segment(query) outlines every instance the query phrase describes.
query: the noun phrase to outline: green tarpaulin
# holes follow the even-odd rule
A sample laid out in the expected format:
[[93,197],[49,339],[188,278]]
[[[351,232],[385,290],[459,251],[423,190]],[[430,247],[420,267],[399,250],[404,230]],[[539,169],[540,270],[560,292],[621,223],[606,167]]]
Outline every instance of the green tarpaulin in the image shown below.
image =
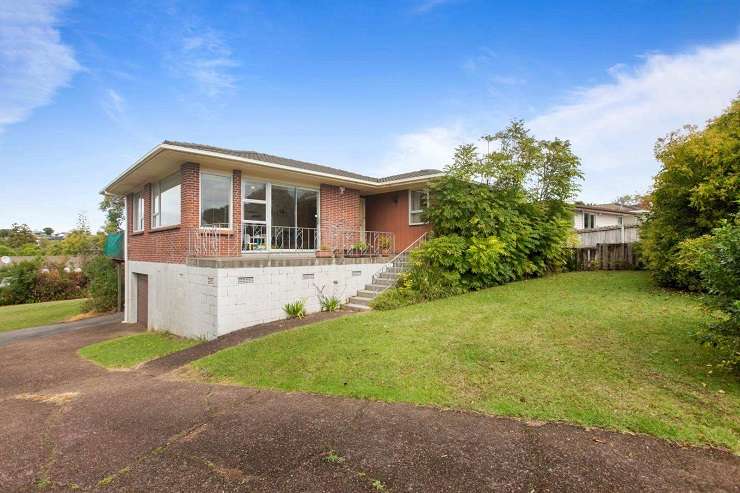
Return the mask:
[[118,232],[116,233],[111,233],[106,236],[106,240],[104,245],[103,254],[108,257],[115,259],[124,260],[124,232]]

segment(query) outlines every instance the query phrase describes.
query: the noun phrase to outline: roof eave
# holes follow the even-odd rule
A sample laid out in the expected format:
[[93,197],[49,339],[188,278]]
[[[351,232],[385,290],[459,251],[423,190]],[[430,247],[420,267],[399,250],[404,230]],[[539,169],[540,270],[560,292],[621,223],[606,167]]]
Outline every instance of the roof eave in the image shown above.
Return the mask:
[[412,184],[420,182],[425,182],[437,177],[443,176],[443,173],[408,177],[389,181],[369,180],[318,171],[299,168],[250,158],[212,151],[184,147],[166,143],[161,143],[144,155],[125,171],[107,185],[100,193],[118,195],[110,191],[117,183],[135,171],[159,153],[167,150],[208,157],[223,159],[250,164],[317,177],[321,177],[333,180],[356,184],[380,190],[389,187],[407,183]]

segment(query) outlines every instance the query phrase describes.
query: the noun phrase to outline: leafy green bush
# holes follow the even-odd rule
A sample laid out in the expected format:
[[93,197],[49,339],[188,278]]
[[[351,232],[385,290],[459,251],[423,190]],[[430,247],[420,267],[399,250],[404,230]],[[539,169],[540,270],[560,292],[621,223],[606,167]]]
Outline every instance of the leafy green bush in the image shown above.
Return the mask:
[[0,301],[0,305],[9,305],[27,303],[34,301],[34,288],[41,265],[41,259],[34,259],[13,264],[0,268]]
[[389,288],[382,292],[370,302],[370,307],[376,310],[384,311],[385,310],[391,310],[421,302],[423,299],[420,294],[412,290],[400,288]]
[[117,304],[117,300],[118,278],[114,262],[109,258],[102,256],[95,256],[88,260],[83,269],[85,274],[89,280],[88,295],[88,300],[83,308],[87,311],[106,312],[115,309]]
[[0,256],[14,256],[16,255],[16,251],[12,248],[7,245],[1,244],[0,245]]
[[73,299],[84,297],[87,281],[86,277],[82,273],[76,272],[65,272],[63,264],[43,264],[41,257],[33,260],[20,262],[0,269],[0,277],[2,286],[0,290],[0,305],[7,305]]
[[305,301],[301,300],[292,303],[288,303],[283,306],[283,310],[290,319],[296,318],[301,319],[306,316],[305,305]]
[[695,288],[695,272],[685,270],[692,245],[685,246],[682,254],[680,245],[686,240],[705,235],[738,212],[740,191],[740,98],[734,100],[728,110],[711,122],[701,132],[691,127],[670,134],[656,143],[656,157],[663,165],[655,179],[652,196],[653,206],[651,213],[641,230],[641,235],[645,260],[659,284],[682,289]]
[[694,238],[689,238],[682,241],[677,245],[675,257],[673,261],[675,266],[675,278],[680,285],[691,291],[701,291],[703,287],[701,268],[702,257],[703,258],[714,241],[713,237],[709,235],[704,235]]
[[423,216],[433,227],[434,237],[411,254],[412,266],[396,292],[389,294],[375,305],[388,306],[416,298],[429,300],[557,271],[563,268],[567,262],[572,240],[572,210],[567,202],[578,189],[576,180],[581,177],[579,160],[571,151],[569,142],[557,139],[550,141],[535,139],[520,121],[516,121],[504,130],[483,139],[497,146],[481,156],[474,144],[458,146],[453,164],[448,167],[446,175],[434,181],[430,188],[431,204]]
[[734,369],[740,369],[740,215],[736,215],[733,222],[727,222],[722,226],[713,230],[713,236],[706,243],[706,248],[698,263],[705,287],[711,296],[707,299],[712,306],[720,310],[723,314],[722,320],[707,327],[698,334],[700,341],[717,348],[725,357],[722,365]]

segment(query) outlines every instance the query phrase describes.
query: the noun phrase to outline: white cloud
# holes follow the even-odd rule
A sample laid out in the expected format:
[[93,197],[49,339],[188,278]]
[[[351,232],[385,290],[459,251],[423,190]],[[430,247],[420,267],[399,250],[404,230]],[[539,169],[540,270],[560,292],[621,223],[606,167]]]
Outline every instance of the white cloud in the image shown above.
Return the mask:
[[451,163],[454,148],[460,144],[473,141],[466,132],[462,124],[458,123],[447,127],[434,127],[411,133],[401,135],[396,138],[393,146],[393,150],[386,155],[377,171],[378,176],[385,176],[420,169],[440,169]]
[[[621,63],[605,70],[610,78],[609,82],[577,90],[569,95],[568,102],[545,111],[527,123],[538,138],[560,137],[571,141],[576,153],[582,160],[586,178],[580,198],[591,201],[608,201],[621,194],[648,190],[659,167],[652,153],[656,139],[688,123],[701,125],[727,107],[740,88],[740,40],[701,48],[674,55],[650,54],[643,57],[641,63],[631,68]],[[490,128],[463,119],[448,127],[436,127],[401,135],[395,139],[395,145],[383,161],[383,171],[388,173],[428,167],[440,167],[450,162],[455,146],[464,142],[477,142],[480,135],[500,128],[499,124]]]
[[196,34],[191,34],[183,38],[180,51],[175,61],[176,68],[192,79],[205,94],[211,97],[217,96],[235,87],[236,78],[230,70],[238,66],[238,62],[233,58],[231,50],[219,34],[212,30],[202,30]]
[[700,48],[676,55],[652,54],[644,56],[642,64],[631,69],[622,64],[609,68],[608,73],[612,78],[610,82],[579,90],[572,94],[568,103],[555,107],[529,122],[534,133],[541,137],[557,136],[570,139],[576,153],[582,158],[586,179],[582,196],[587,200],[608,200],[622,193],[647,190],[659,166],[653,156],[653,147],[656,139],[687,123],[701,124],[727,107],[740,88],[740,40],[719,45]]
[[68,84],[74,74],[81,68],[76,60],[72,48],[62,42],[58,28],[60,10],[69,5],[67,0],[20,0],[0,3],[0,131],[7,126],[27,119],[36,108],[50,103],[58,90]]
[[104,111],[109,118],[114,121],[119,122],[124,113],[125,113],[126,105],[124,98],[119,93],[113,89],[108,89],[106,92],[101,104]]
[[421,0],[414,8],[414,12],[418,14],[423,14],[428,12],[438,7],[439,7],[453,2],[457,0]]

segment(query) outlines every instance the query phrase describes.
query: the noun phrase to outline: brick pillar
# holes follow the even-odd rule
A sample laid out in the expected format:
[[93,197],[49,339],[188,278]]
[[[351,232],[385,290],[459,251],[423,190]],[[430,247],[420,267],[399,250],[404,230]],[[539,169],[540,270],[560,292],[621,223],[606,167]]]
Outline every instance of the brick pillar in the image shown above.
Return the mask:
[[199,226],[199,219],[200,213],[199,209],[200,181],[200,166],[196,163],[185,163],[181,165],[181,176],[182,180],[181,187],[181,226],[184,228],[194,228]]
[[[361,227],[361,214],[360,191],[352,189],[342,189],[337,186],[322,184],[320,188],[320,215],[321,243],[333,249],[346,247],[358,240]],[[333,234],[338,230],[345,230],[343,234],[337,237]]]
[[152,200],[152,185],[147,183],[144,187],[142,194],[144,198],[144,231],[148,233],[151,229]]
[[232,180],[233,184],[232,198],[233,202],[232,207],[232,224],[234,233],[230,250],[230,255],[241,256],[241,238],[242,216],[241,174],[241,170],[233,170],[233,176]]

